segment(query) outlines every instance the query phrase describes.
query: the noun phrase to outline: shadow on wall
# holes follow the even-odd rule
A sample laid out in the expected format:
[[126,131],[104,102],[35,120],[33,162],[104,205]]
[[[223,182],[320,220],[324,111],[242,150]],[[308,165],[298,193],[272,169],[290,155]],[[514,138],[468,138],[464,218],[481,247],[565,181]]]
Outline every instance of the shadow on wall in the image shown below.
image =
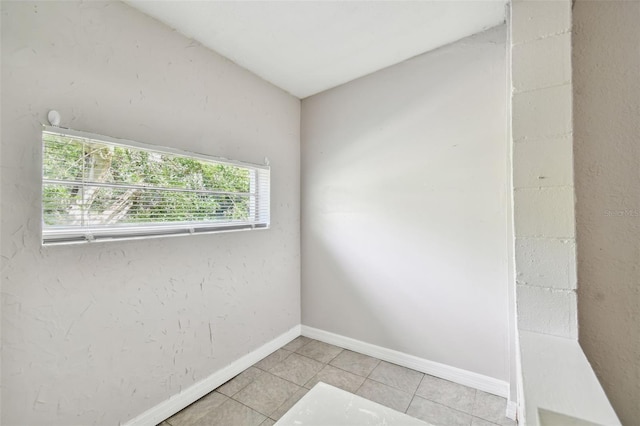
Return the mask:
[[[303,101],[303,128],[303,322],[307,325],[449,365],[499,378],[508,378],[507,344],[506,163],[506,92],[504,26],[410,60]],[[480,356],[468,357],[473,351]]]

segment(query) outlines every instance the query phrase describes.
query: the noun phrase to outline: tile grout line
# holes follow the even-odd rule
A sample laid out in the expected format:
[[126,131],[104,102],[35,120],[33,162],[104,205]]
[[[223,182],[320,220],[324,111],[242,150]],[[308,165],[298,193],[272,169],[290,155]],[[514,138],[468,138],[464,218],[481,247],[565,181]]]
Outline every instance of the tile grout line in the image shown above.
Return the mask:
[[234,380],[242,374],[247,371],[251,368],[255,368],[260,371],[263,372],[267,372],[257,367],[256,368],[254,364],[241,372],[241,373],[233,377],[233,378],[226,382],[222,385],[215,389],[214,388],[214,392],[217,392],[230,398],[232,398],[251,384],[257,380],[255,379],[254,379],[250,382],[231,395],[226,395],[218,390],[218,389]]
[[[266,419],[271,419],[273,420],[270,416],[280,408],[290,397],[288,398],[271,413],[269,414],[265,414],[253,408],[234,398],[236,395],[251,384],[255,382],[255,378],[254,380],[250,382],[241,389],[234,393],[233,396],[227,396],[219,392],[220,394],[225,396],[229,399],[233,400],[255,412],[266,417]],[[272,376],[278,378],[287,382],[293,384],[298,387],[304,389],[304,386],[301,386],[284,378],[278,376],[274,374],[267,370],[264,370],[258,367],[257,368],[254,363],[253,365],[246,369],[242,372],[232,378],[229,382],[233,380],[245,371],[252,367]],[[289,358],[296,351],[290,351],[291,353],[286,357],[282,360],[275,365],[277,365]],[[301,348],[311,342],[307,342],[306,344],[300,347]],[[278,348],[283,350],[284,347]],[[213,391],[217,393],[217,389]],[[277,350],[272,353],[273,355]],[[259,362],[263,360],[257,361]],[[300,390],[298,389],[296,392]],[[261,423],[265,421],[263,420]]]
[[[296,392],[302,389],[307,389],[303,386],[299,385],[286,379],[276,375],[267,371],[261,370],[263,371],[267,374],[269,374],[276,378],[280,379],[296,386],[300,389],[297,389]],[[265,415],[266,414],[260,412],[253,408],[236,399],[232,396],[233,397],[228,397],[226,398],[232,399],[249,408],[263,415]],[[282,404],[283,406],[286,401],[284,401],[281,405],[276,408],[276,411]],[[236,392],[237,393],[233,395],[235,396],[240,392]],[[248,383],[251,384],[256,381],[254,380],[255,381]],[[265,416],[269,417],[269,414]],[[216,392],[215,389],[214,392]],[[245,386],[246,387],[249,385]],[[289,399],[288,397],[287,400]]]
[[[258,367],[255,367],[267,374],[270,374],[274,377],[278,378],[292,384],[300,388],[296,390],[296,393],[303,389],[309,391],[309,389],[305,387],[306,383],[302,385],[296,383],[272,373],[270,370],[274,368],[278,365],[285,361],[293,354],[295,354],[313,361],[320,362],[324,366],[313,375],[309,380],[313,379],[317,374],[320,371],[329,364],[314,359],[299,353],[297,351],[303,348],[315,340],[311,338],[311,340],[298,348],[294,351],[290,351],[291,353],[286,357],[275,365],[269,370],[263,370]],[[288,402],[288,401],[295,393],[281,404],[271,413],[266,417],[271,420],[278,421],[269,416],[271,416],[281,407]],[[244,404],[242,404],[249,408],[265,416],[265,414],[258,411]],[[336,357],[345,350],[341,347],[341,351],[333,358],[329,362],[336,358]],[[253,382],[251,382],[244,387],[246,387]],[[234,394],[235,395],[241,391],[239,391]],[[284,349],[284,345],[283,347],[279,349]],[[255,365],[248,368],[250,368],[255,366]],[[233,397],[230,398],[235,400]],[[236,400],[238,402],[243,403]]]
[[[368,379],[374,382],[398,391],[411,395],[411,399],[407,407],[404,411],[405,415],[417,397],[446,408],[458,413],[470,416],[472,424],[474,418],[484,421],[497,426],[496,423],[473,414],[478,396],[479,391],[475,389],[473,401],[470,412],[466,412],[431,399],[418,395],[417,393],[428,374],[419,372],[422,376],[414,392],[409,392],[371,378],[373,373],[384,361],[377,358],[364,355],[379,362],[365,376],[352,372],[331,364],[340,354],[348,350],[335,345],[330,345],[342,349],[326,363],[296,352],[316,340],[311,338],[308,342],[293,351],[283,348],[279,348],[290,352],[286,357],[274,365],[271,369],[285,361],[294,353],[302,357],[322,364],[322,366],[307,382],[311,381],[321,371],[328,366],[364,379],[362,384],[352,393],[357,394]],[[305,387],[305,384],[300,385],[289,380],[272,373],[270,370],[265,370],[259,367],[254,364],[243,371],[231,379],[220,387],[232,381],[243,373],[251,368],[255,368],[264,374],[269,374],[274,377],[280,379],[297,387],[296,391],[290,396],[272,412],[269,414],[265,414],[236,399],[235,396],[258,379],[254,379],[230,396],[224,394],[216,389],[212,391],[221,395],[227,399],[236,402],[254,412],[265,417],[261,423],[268,419],[275,422],[279,421],[270,417],[283,406],[297,393],[303,389],[308,392],[310,389]],[[166,419],[162,421],[171,426],[175,426]],[[412,371],[417,371],[408,368],[404,367]],[[387,364],[395,365],[392,362]],[[358,354],[358,352],[350,351]]]
[[[314,339],[311,340],[294,351],[276,365],[277,365],[289,358],[294,353],[302,357],[315,361],[322,363],[323,367],[310,378],[307,382],[313,379],[321,371],[332,361],[341,353],[346,349],[340,348],[341,350],[332,358],[327,362],[322,362],[306,356],[306,355],[301,354],[297,351],[303,348],[314,341]],[[290,383],[292,383],[301,388],[297,390],[296,393],[303,389],[308,392],[311,389],[306,388],[305,384],[299,385],[284,378],[277,376],[269,371],[265,372],[274,376],[274,377],[278,377]],[[274,411],[271,415],[279,410],[283,406],[284,406],[293,395],[288,398],[280,405]],[[277,420],[269,416],[266,417],[276,422],[279,420]]]
[[455,411],[459,413],[464,414],[484,420],[490,423],[493,423],[490,421],[474,415],[471,413],[466,412],[449,406],[445,404],[426,398],[423,397],[419,395],[414,395],[417,397],[422,399],[439,405]]
[[427,375],[428,374],[424,374],[419,383],[418,386],[413,394],[410,402],[405,411],[405,413],[406,415],[408,411],[411,406],[417,395],[417,392],[425,379]]
[[409,404],[404,412],[404,413],[408,415],[408,411],[411,406],[412,405],[414,400],[416,396],[415,392],[412,396],[411,401],[410,400]]
[[[210,393],[218,392],[217,393],[225,397],[227,400],[222,403],[214,408],[214,410],[219,408],[222,405],[228,402],[228,401],[232,401],[237,403],[260,415],[267,417],[265,418],[269,418],[268,416],[234,398],[223,394],[215,390]],[[164,420],[172,426],[174,426],[166,420]],[[190,407],[189,406],[184,408],[186,409]],[[262,419],[261,423],[265,421],[263,420]]]

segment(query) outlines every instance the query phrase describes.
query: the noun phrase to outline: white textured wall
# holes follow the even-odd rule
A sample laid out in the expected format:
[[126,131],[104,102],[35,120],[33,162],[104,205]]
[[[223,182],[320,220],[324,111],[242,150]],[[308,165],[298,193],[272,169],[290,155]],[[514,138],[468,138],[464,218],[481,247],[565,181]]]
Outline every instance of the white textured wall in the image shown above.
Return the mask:
[[[123,423],[300,323],[299,264],[299,101],[121,2],[2,2],[2,175],[2,425],[102,425]],[[40,247],[40,130],[49,109],[60,110],[66,127],[257,163],[269,156],[272,168],[272,230],[48,248]]]
[[599,2],[578,0],[573,10],[573,47],[575,170],[577,203],[576,216],[578,258],[578,309],[580,329],[580,343],[624,425],[634,425],[640,423],[640,25],[640,2],[619,1]]
[[508,381],[507,203],[506,172],[507,168],[505,30],[504,25],[303,100],[302,124],[302,302],[303,324],[431,360]]
[[572,156],[571,13],[571,0],[545,1],[513,0],[512,5],[511,42],[513,170],[513,189],[518,329],[577,339],[575,218]]
[[[567,388],[553,379],[545,381],[546,387],[533,386],[531,381],[525,382],[522,378],[543,370],[545,357],[524,352],[532,346],[523,345],[521,335],[528,336],[527,331],[573,339],[577,339],[576,274],[576,258],[572,156],[571,59],[571,0],[544,1],[512,0],[510,29],[511,57],[512,180],[517,319],[519,346],[517,361],[520,378],[518,385],[518,417],[521,422],[536,424],[539,395],[554,398],[549,389],[563,391]],[[535,360],[534,365],[525,365],[525,360]],[[583,395],[571,389],[572,395]],[[543,353],[548,348],[539,348]]]

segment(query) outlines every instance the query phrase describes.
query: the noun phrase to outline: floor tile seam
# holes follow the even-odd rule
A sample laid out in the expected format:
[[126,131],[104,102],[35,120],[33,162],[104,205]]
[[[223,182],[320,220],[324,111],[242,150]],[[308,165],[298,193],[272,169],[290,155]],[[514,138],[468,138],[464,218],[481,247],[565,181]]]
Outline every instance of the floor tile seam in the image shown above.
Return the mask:
[[[287,350],[282,347],[278,349],[278,350],[282,349],[288,352],[290,352],[287,356],[275,364],[277,365],[282,362],[286,360],[288,358],[293,354],[297,352],[293,351],[291,351]],[[277,350],[271,354],[266,357],[263,358],[259,361],[258,361],[251,366],[259,369],[262,371],[269,371],[257,366],[258,363],[265,359],[269,356],[276,352]],[[247,370],[243,370],[243,372],[245,371]]]
[[[478,390],[478,389],[471,387],[455,383],[456,382],[449,382],[457,386],[451,391],[457,394],[460,392],[458,392],[460,388],[457,387],[460,387],[465,388],[471,390],[473,393],[472,405],[475,405],[476,397]],[[417,393],[420,391],[420,385],[419,385],[415,392],[417,395],[425,399],[431,399]],[[437,389],[441,389],[440,385]]]
[[390,365],[403,368],[409,370],[413,371],[422,375],[421,379],[417,386],[413,392],[409,392],[405,391],[403,392],[415,394],[419,388],[420,385],[424,379],[424,377],[428,375],[427,374],[404,366],[387,361],[380,359],[378,364],[371,372],[367,377],[373,380],[386,385],[395,389],[403,390],[395,387],[385,383],[379,382],[379,381],[372,378],[370,376],[377,368],[382,362],[384,362]]
[[336,365],[332,364],[326,364],[328,365],[341,370],[342,371],[367,379],[370,376],[371,372],[370,372],[365,375],[360,374],[346,369]]
[[[362,376],[339,368],[332,365],[326,364],[325,367],[330,366],[339,370],[346,373],[352,374],[357,377],[360,378],[364,379],[363,382],[366,381],[366,378]],[[308,388],[305,386],[321,372],[325,369],[324,368],[320,370],[313,376],[303,385],[301,386],[308,390],[310,390],[313,388]],[[316,384],[320,382],[336,387],[338,387],[333,385],[329,383],[321,381],[323,380],[319,380]],[[357,388],[359,389],[362,385],[362,384]],[[352,392],[350,393],[354,393],[356,392]],[[342,389],[345,390],[347,389]]]
[[365,378],[365,379],[355,391],[354,393],[353,391],[353,394],[358,395],[358,393],[362,387],[363,387],[366,382],[367,378]]
[[[484,392],[477,389],[476,388],[476,392],[474,396],[474,401],[472,407],[472,411],[475,410],[476,406],[476,401],[477,403],[478,399],[479,392]],[[476,415],[471,414],[473,415],[473,416],[485,421],[492,423],[493,423],[492,421]]]
[[407,413],[412,404],[414,400],[417,395],[415,393],[412,395],[411,402],[410,400],[409,404],[405,410],[404,413],[408,415]]
[[421,386],[428,374],[424,373],[423,372],[423,376],[418,384],[418,385],[414,393],[414,395],[416,395],[418,390],[419,390]]
[[354,375],[358,377],[363,378],[366,380],[368,377],[368,375],[366,376],[361,375],[345,369],[331,364],[327,364],[326,366],[330,366],[334,368],[338,369],[344,372]]
[[[278,409],[277,408],[273,412],[269,414],[265,414],[250,406],[244,403],[243,402],[231,397],[228,398],[242,405],[259,414],[266,417],[266,418],[270,418],[269,416]],[[220,406],[216,407],[214,408],[220,408],[218,407]],[[264,421],[264,420],[265,419],[261,420]]]
[[472,411],[467,412],[458,408],[453,407],[444,403],[431,398],[426,397],[422,395],[416,393],[415,396],[419,397],[422,399],[441,405],[450,408],[459,412],[474,416],[480,418],[480,417],[474,415],[473,412],[474,406],[472,405],[470,410]]
[[382,360],[378,358],[373,358],[378,360],[378,362],[374,368],[367,374],[366,378],[368,379],[370,376],[383,361]]
[[282,362],[284,362],[288,357],[277,363],[269,369],[265,369],[258,367],[254,367],[257,368],[264,372],[270,373],[271,372],[270,370],[274,368]]
[[[274,374],[269,371],[265,371],[265,373],[269,374],[278,379],[280,379],[292,384],[300,388],[304,388],[304,384],[302,385],[300,385],[292,381]],[[308,380],[310,380],[318,373],[316,373]],[[304,383],[306,384],[308,381]]]
[[[469,415],[472,419],[475,418],[492,424],[498,426],[498,425],[490,420],[449,406],[417,394],[417,391],[412,393],[403,390],[378,381],[374,379],[369,378],[368,375],[366,377],[354,373],[350,373],[356,376],[364,379],[361,385],[355,390],[354,394],[356,394],[362,387],[365,383],[367,379],[371,380],[375,382],[389,387],[411,395],[411,400],[407,408],[404,412],[406,414],[411,405],[414,401],[416,397],[421,398],[463,414]],[[213,391],[218,393],[224,397],[228,400],[232,400],[263,416],[276,422],[279,421],[270,416],[282,406],[287,402],[289,398],[295,394],[295,392],[289,397],[272,412],[270,414],[266,414],[234,398],[240,391],[248,386],[256,380],[254,380],[241,389],[232,396],[229,396],[215,390]],[[271,372],[260,369],[260,371],[270,374],[275,377],[279,378],[298,387],[297,392],[301,389],[309,390],[303,384],[302,386],[281,377],[277,376]],[[477,395],[477,391],[474,395],[474,408]],[[332,366],[342,371],[349,372],[345,370],[338,368],[340,367]],[[171,426],[174,426],[167,420],[163,420]],[[220,408],[217,405],[214,410]]]
[[[471,418],[471,424],[474,418],[490,423],[493,425],[499,426],[498,424],[491,421],[487,419],[462,411],[430,399],[421,396],[414,393],[407,407],[404,411],[406,415],[408,411],[416,397],[420,398],[453,410],[459,413],[469,415]],[[273,413],[277,412],[279,408],[283,406],[295,393],[290,396],[272,412],[270,414],[266,414],[256,409],[245,404],[241,401],[235,399],[235,398],[224,395],[227,399],[230,399],[244,406],[257,413],[266,417],[276,422],[279,421],[270,416],[274,414]],[[174,426],[166,420],[163,421],[167,422],[169,425]],[[363,383],[356,392],[364,385],[364,381]],[[302,386],[295,384],[301,388],[306,389]],[[220,405],[214,408],[214,410],[220,407],[221,403]],[[393,389],[402,390],[392,387]],[[379,384],[380,382],[375,381]],[[300,390],[299,388],[296,392]],[[267,419],[261,420],[263,421]]]
[[[213,393],[218,393],[226,399],[214,407],[212,408],[215,410],[230,399],[234,399],[231,397],[219,392],[215,389],[206,395],[196,401],[193,402],[185,407],[181,410],[173,414],[169,417],[162,421],[171,426],[175,426],[169,421],[170,418],[175,416],[181,412],[187,410],[193,409],[192,406],[203,398]],[[195,420],[197,421],[206,416],[206,412],[196,419]],[[206,410],[201,410],[204,411]]]
[[[216,392],[229,398],[232,398],[240,392],[256,381],[256,379],[255,379],[248,383],[237,391],[232,395],[227,395],[217,390],[221,387],[230,382],[236,378],[241,374],[248,370],[249,369],[247,369],[224,384],[215,389],[214,392]],[[264,373],[268,373],[267,371],[259,369],[260,371]]]
[[[336,345],[332,345],[336,347],[341,348],[340,352],[330,360],[325,363],[323,362],[326,365],[330,365],[343,371],[362,377],[368,378],[372,373],[379,365],[382,361],[381,359],[373,357],[369,357],[378,361],[375,367],[365,376],[355,373],[349,371],[339,367],[331,364],[331,362],[337,358],[337,357],[348,349]],[[298,353],[297,350],[292,352],[304,357],[318,362],[322,362],[309,357],[303,354]],[[369,356],[356,351],[355,351],[350,351],[360,355]],[[312,340],[300,348],[298,350],[315,340]]]
[[341,349],[335,356],[328,361],[327,362],[326,364],[329,365],[331,361],[332,361],[338,357],[339,355],[345,351],[345,349],[341,347],[337,346],[335,346]]
[[[252,411],[253,411],[267,418],[269,418],[269,416],[262,413],[255,409],[232,397],[229,397],[223,394],[220,394],[227,398],[227,400],[223,402],[209,411],[206,412],[208,413],[217,411],[222,405],[226,403],[230,400],[238,403],[239,404],[244,406]],[[195,420],[198,421],[206,416],[206,414],[202,416]],[[164,421],[168,423],[172,426],[175,426],[166,420]],[[260,422],[262,422],[266,419],[264,419]]]
[[[197,400],[192,403],[183,409],[186,409],[190,407],[194,404],[195,404],[202,399],[212,394],[212,393],[216,393],[220,395],[225,398],[226,398],[223,402],[215,406],[214,408],[216,408],[223,404],[225,402],[226,402],[226,399],[232,399],[233,398],[224,394],[223,394],[217,390],[217,387],[216,389]],[[173,425],[171,426],[176,426],[174,425]]]
[[286,346],[288,345],[285,345],[279,348],[280,349],[282,349],[288,351],[292,353],[296,353],[296,351],[307,345],[307,344],[311,342],[309,342],[297,348],[293,349],[287,349]]
[[[300,388],[305,388],[305,384],[309,381],[308,380],[303,384],[301,385],[283,377],[273,375],[287,382],[295,385],[299,387]],[[310,381],[314,376],[315,378],[315,374],[309,379]]]
[[[431,378],[435,379],[438,381],[446,382],[446,383],[455,385],[457,387],[464,387],[473,390],[474,392],[478,390],[478,389],[458,383],[451,380],[446,379],[431,374],[425,373],[423,373],[423,378],[420,383],[418,387],[418,390],[424,380],[427,376]],[[475,401],[475,397],[474,395],[474,399]]]
[[[339,388],[339,387],[323,381],[322,380],[318,380],[312,387],[308,388],[306,385],[318,375],[324,369],[322,369],[317,373],[313,375],[305,384],[300,387],[302,387],[308,390],[311,390],[316,384],[321,382],[334,387]],[[350,392],[345,389],[344,389],[340,388],[345,391]],[[358,376],[356,377],[362,378],[362,376]],[[340,370],[343,371],[344,373],[344,370]]]
[[[308,356],[295,352],[294,352],[295,354],[308,359],[323,364],[327,365],[327,364],[321,361],[319,361]],[[281,363],[276,364],[277,365]]]
[[[308,342],[299,348],[295,351],[291,351],[291,353],[284,359],[281,362],[285,361],[291,354],[295,353],[310,360],[322,363],[323,367],[310,378],[309,381],[312,379],[325,367],[329,365],[342,371],[353,374],[359,377],[364,377],[365,380],[362,383],[355,391],[354,394],[356,394],[364,385],[367,379],[371,380],[375,382],[389,387],[393,389],[398,390],[407,394],[411,395],[411,400],[405,412],[406,413],[413,402],[416,396],[423,399],[453,410],[459,413],[465,414],[487,422],[495,424],[487,419],[473,415],[474,414],[460,410],[422,396],[418,395],[417,391],[427,375],[426,373],[422,373],[421,372],[422,376],[419,383],[414,392],[409,392],[404,390],[379,381],[370,377],[373,372],[380,364],[383,360],[373,357],[373,358],[378,360],[378,362],[374,368],[365,376],[360,375],[343,369],[334,365],[329,364],[339,355],[347,349],[334,345],[343,349],[330,360],[326,362],[319,361],[298,352],[297,351],[314,341],[313,339]],[[259,370],[264,371],[272,375],[295,385],[301,388],[309,390],[310,389],[305,386],[308,381],[304,384],[300,385],[291,381],[276,375],[267,370]],[[476,392],[474,392],[474,400],[472,408],[472,412],[475,405],[478,390],[474,389]],[[389,364],[396,365],[398,364],[390,363]],[[268,417],[275,421],[275,419]],[[354,351],[356,353],[360,353],[355,351]]]
[[416,394],[415,396],[416,396],[422,399],[439,405],[455,411],[472,417],[476,417],[482,420],[489,421],[490,423],[492,422],[488,420],[477,416],[472,414],[472,413],[467,412],[451,407],[447,405],[421,396]]
[[415,391],[413,392],[406,391],[404,390],[380,381],[369,377],[365,378],[367,379],[386,386],[395,390],[397,390],[410,395],[415,395]]
[[476,402],[478,398],[478,393],[476,389],[476,392],[474,396],[473,407],[477,406],[476,405]]
[[308,338],[311,339],[295,350],[292,352],[296,352],[309,344],[315,340],[313,339]]
[[306,357],[307,358],[327,365],[332,361],[341,353],[345,350],[344,349],[343,347],[342,350],[335,356],[328,361],[327,362],[316,360],[318,359],[311,358],[311,357],[298,352],[294,352],[295,354]]
[[[471,419],[476,418],[498,426],[497,424],[489,420],[449,406],[419,395],[414,392],[413,394],[377,381],[371,378],[370,380],[411,395],[412,398],[404,412],[406,414],[411,405],[414,401],[416,397],[423,399],[442,406],[463,414],[469,415]],[[291,398],[295,393],[290,396],[272,412],[268,414],[266,414],[236,399],[232,395],[231,397],[218,392],[228,400],[232,400],[263,416],[276,422],[278,421],[271,416]],[[298,386],[297,392],[301,389],[309,389],[304,387],[283,378],[281,379]],[[354,393],[355,395],[364,384],[367,378],[363,382]],[[214,410],[218,409],[225,402],[214,408]],[[167,420],[163,420],[171,426],[174,426]],[[275,377],[281,377],[271,374]],[[357,377],[363,377],[362,375]],[[238,391],[234,396],[239,392]],[[261,421],[267,420],[265,419]]]
[[[272,412],[272,413],[267,417],[277,422],[280,419],[275,419],[272,417],[270,416],[273,415],[275,413],[291,399],[296,393],[300,391],[300,389],[298,389],[289,397]],[[303,389],[304,389],[308,391],[308,389],[303,387],[300,388]],[[287,413],[289,410],[287,410],[283,415]]]

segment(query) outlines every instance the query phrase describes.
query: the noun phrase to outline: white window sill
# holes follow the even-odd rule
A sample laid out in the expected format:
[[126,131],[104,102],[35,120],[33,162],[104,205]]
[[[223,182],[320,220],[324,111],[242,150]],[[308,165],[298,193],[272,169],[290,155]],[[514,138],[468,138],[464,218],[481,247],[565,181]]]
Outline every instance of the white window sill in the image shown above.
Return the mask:
[[[101,234],[99,238],[87,238],[82,234],[74,234],[65,239],[65,232],[63,231],[58,234],[51,232],[47,235],[48,239],[42,242],[43,247],[66,245],[84,244],[88,243],[93,244],[99,243],[148,239],[185,236],[248,231],[266,230],[270,229],[270,224],[253,224],[231,224],[222,226],[206,227],[202,227],[196,231],[190,232],[189,229],[194,227],[194,225],[188,225],[182,226],[169,224],[163,227],[122,227],[110,229],[100,229]],[[166,228],[165,232],[161,232],[162,228]]]
[[524,401],[524,422],[519,422],[528,426],[583,425],[621,425],[592,368],[577,341],[538,333],[520,330],[519,333]]

